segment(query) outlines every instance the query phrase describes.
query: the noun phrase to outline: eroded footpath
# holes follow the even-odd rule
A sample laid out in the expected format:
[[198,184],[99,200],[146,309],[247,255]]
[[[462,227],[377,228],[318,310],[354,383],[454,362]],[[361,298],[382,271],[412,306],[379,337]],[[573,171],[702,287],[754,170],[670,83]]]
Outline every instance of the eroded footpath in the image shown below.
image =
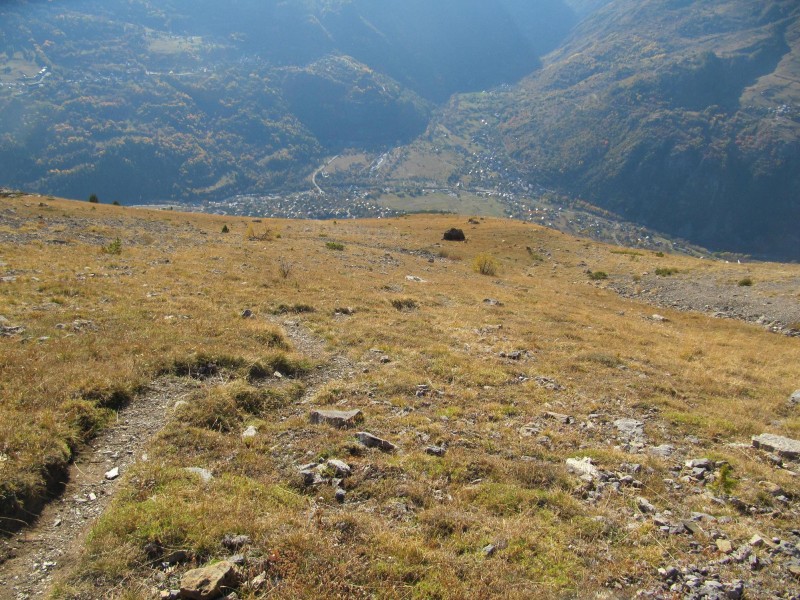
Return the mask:
[[64,492],[46,505],[36,522],[13,537],[0,540],[5,547],[3,554],[9,557],[0,567],[0,600],[24,600],[44,597],[59,573],[78,558],[85,538],[92,525],[110,503],[126,470],[137,460],[147,460],[145,445],[164,425],[169,408],[203,383],[189,379],[165,377],[153,382],[145,393],[119,412],[115,421],[85,448],[70,467],[68,479]]

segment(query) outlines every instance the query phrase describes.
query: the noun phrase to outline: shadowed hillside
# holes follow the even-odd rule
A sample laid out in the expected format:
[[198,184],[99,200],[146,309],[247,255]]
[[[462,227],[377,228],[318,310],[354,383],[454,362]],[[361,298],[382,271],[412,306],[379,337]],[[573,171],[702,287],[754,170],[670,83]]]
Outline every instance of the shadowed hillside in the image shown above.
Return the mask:
[[800,235],[794,225],[800,218],[797,191],[800,187],[800,11],[796,2],[774,1],[756,4],[736,1],[680,2],[652,0],[645,2],[614,2],[594,13],[575,30],[564,46],[547,58],[544,70],[526,79],[502,104],[501,126],[506,147],[520,168],[535,180],[555,184],[628,218],[712,247],[799,259]]

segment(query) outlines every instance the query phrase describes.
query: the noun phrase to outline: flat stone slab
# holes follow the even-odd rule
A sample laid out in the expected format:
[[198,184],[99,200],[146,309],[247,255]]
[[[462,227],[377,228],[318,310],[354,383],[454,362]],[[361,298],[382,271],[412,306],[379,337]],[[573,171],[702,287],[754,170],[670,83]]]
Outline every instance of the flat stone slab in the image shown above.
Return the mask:
[[353,426],[364,421],[363,413],[359,410],[344,411],[328,410],[313,410],[310,414],[310,422],[313,424],[327,424],[339,428],[344,428]]
[[629,438],[640,438],[644,437],[644,423],[635,419],[625,418],[614,421],[614,425],[621,436]]
[[752,438],[753,447],[776,453],[780,456],[791,459],[796,459],[800,458],[800,441],[772,434],[762,434]]
[[386,440],[380,438],[368,432],[360,432],[355,435],[360,443],[369,448],[377,448],[384,452],[391,452],[397,449],[396,445]]

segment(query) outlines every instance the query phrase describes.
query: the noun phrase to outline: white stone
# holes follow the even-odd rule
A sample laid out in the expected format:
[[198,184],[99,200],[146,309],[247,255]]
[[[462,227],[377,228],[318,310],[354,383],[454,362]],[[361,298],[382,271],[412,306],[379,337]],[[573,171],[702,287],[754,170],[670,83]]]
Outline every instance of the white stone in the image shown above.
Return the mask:
[[599,479],[600,475],[600,472],[598,468],[592,464],[590,457],[585,457],[582,459],[571,458],[566,460],[567,468],[572,472],[581,476],[585,475],[593,479]]
[[213,478],[213,474],[207,469],[196,467],[188,467],[184,469],[187,470],[185,471],[198,475],[206,483],[210,482]]

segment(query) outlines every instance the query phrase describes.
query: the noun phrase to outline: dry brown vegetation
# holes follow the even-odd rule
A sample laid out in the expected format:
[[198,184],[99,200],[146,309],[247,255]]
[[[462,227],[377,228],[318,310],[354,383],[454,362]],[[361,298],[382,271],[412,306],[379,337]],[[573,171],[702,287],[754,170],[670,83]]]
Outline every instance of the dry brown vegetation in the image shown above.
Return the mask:
[[[639,495],[682,519],[695,510],[731,518],[716,527],[737,544],[758,533],[780,535],[796,526],[797,505],[782,506],[757,485],[764,480],[780,485],[791,500],[800,496],[798,480],[743,444],[760,432],[800,436],[800,418],[785,400],[800,384],[799,342],[744,323],[658,309],[668,320],[652,320],[653,307],[621,297],[586,276],[587,267],[608,273],[609,281],[664,267],[734,282],[749,275],[760,285],[800,275],[800,267],[765,264],[735,265],[641,252],[635,256],[524,223],[487,219],[468,227],[465,217],[444,216],[333,223],[248,220],[139,210],[27,197],[0,201],[0,264],[0,315],[22,330],[0,339],[0,481],[5,517],[19,519],[34,511],[48,482],[104,423],[158,374],[203,377],[213,372],[215,379],[164,418],[165,426],[148,448],[148,458],[128,471],[112,507],[92,529],[79,562],[66,566],[55,595],[70,598],[151,598],[153,588],[174,588],[186,565],[163,572],[152,553],[183,549],[199,564],[227,556],[221,541],[225,534],[247,534],[270,584],[259,593],[241,589],[239,597],[513,598],[587,596],[607,588],[633,590],[654,585],[657,567],[712,558],[713,541],[706,533],[694,537],[663,535],[635,506]],[[714,488],[676,490],[665,483],[672,466],[700,456],[729,462],[732,492],[754,512],[715,502]],[[641,489],[625,487],[594,497],[565,467],[565,458],[587,456],[612,473],[639,462]],[[352,432],[308,423],[313,406],[363,410],[363,428],[400,446],[393,454],[360,446]],[[344,504],[335,502],[333,486],[304,487],[297,467],[323,458],[339,458],[353,467]],[[642,419],[649,446],[669,442],[678,448],[674,459],[626,452],[611,423],[620,416]],[[784,592],[769,568],[755,575],[734,562],[721,570],[726,578],[756,578],[764,594]],[[451,226],[464,227],[468,240],[451,261],[441,233]],[[473,260],[482,254],[497,262],[496,276],[486,278],[473,270]],[[216,477],[206,484],[183,467],[208,467]],[[566,425],[542,415],[547,411],[569,414],[577,422]],[[425,453],[430,445],[447,446],[443,458]],[[240,433],[251,424],[259,434],[244,440]],[[119,238],[119,254],[102,251]]]

